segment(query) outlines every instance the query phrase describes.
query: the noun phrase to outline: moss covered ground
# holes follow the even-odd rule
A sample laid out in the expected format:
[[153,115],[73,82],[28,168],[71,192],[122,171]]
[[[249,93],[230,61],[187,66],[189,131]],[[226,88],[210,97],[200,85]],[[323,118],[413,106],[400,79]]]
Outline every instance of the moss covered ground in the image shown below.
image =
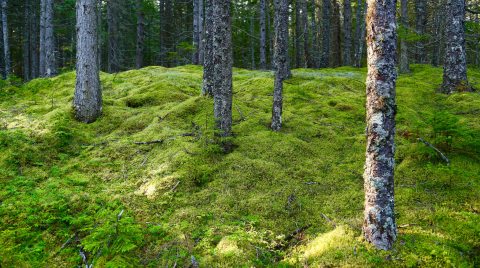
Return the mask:
[[[398,82],[398,116],[396,170],[396,212],[399,234],[395,248],[388,252],[375,250],[362,240],[363,172],[365,141],[365,69],[344,68],[317,70],[294,70],[292,79],[285,81],[284,129],[277,134],[269,130],[273,85],[272,73],[238,69],[234,71],[233,151],[227,154],[214,142],[212,100],[200,96],[202,70],[195,65],[173,68],[152,67],[115,74],[101,74],[104,93],[104,114],[96,123],[87,125],[76,122],[70,114],[75,75],[72,71],[50,79],[38,79],[23,85],[3,84],[0,93],[0,267],[73,267],[86,262],[98,267],[187,267],[193,262],[205,267],[423,266],[475,267],[480,264],[480,93],[461,93],[448,96],[435,93],[441,83],[442,69],[413,64],[413,74],[400,76]],[[418,137],[432,143],[451,160],[448,166],[435,151],[419,142]],[[469,75],[472,84],[480,89],[480,71],[470,70]]]

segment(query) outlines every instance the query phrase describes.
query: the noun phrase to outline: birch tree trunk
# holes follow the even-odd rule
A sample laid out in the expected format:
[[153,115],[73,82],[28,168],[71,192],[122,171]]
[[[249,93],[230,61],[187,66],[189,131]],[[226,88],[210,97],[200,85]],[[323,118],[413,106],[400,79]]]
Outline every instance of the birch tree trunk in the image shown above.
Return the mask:
[[2,22],[3,39],[4,59],[5,69],[5,73],[4,77],[7,79],[11,72],[10,52],[9,39],[9,35],[7,13],[7,0],[1,0]]
[[213,0],[206,0],[206,5],[205,36],[204,63],[203,78],[202,95],[207,96],[205,95],[213,96],[214,63],[213,58],[214,54],[213,47],[213,34],[214,28],[213,30],[214,25],[213,20]]
[[102,109],[102,95],[99,76],[98,55],[98,43],[97,6],[97,0],[77,0],[76,12],[77,22],[77,57],[76,72],[77,74],[75,91],[73,103],[73,107],[76,119],[85,123],[92,123],[101,115]]
[[352,65],[351,55],[352,55],[352,17],[351,0],[344,0],[344,15],[343,13],[344,21],[343,27],[344,29],[344,43],[343,60],[343,64],[347,66]]
[[291,76],[289,67],[288,54],[288,9],[289,7],[288,0],[274,0],[274,7],[275,11],[274,24],[275,35],[274,46],[274,59],[275,73],[274,94],[273,99],[272,120],[271,129],[278,132],[282,126],[283,98],[283,81]]
[[230,0],[213,0],[213,32],[214,76],[214,114],[219,137],[227,137],[231,135],[232,117],[232,71],[233,63],[232,42],[231,33]]
[[267,8],[266,4],[266,0],[260,0],[260,52],[260,61],[259,66],[261,70],[266,70],[267,68],[266,47],[267,49],[266,40],[266,8]]
[[[410,73],[409,63],[408,52],[408,46],[407,42],[404,37],[402,37],[400,43],[400,64],[399,69],[400,73]],[[408,29],[408,0],[401,0],[401,24],[404,29]]]
[[446,51],[444,64],[443,81],[441,91],[446,94],[450,94],[454,92],[472,91],[472,87],[469,85],[467,77],[466,49],[465,40],[465,0],[447,0],[446,13],[447,20],[445,36],[446,40]]
[[136,53],[136,68],[139,69],[143,67],[144,63],[144,57],[145,35],[145,15],[143,9],[143,5],[142,0],[136,0],[137,18],[137,32]]
[[367,31],[367,59],[368,63],[367,90],[367,144],[365,170],[364,175],[365,205],[363,231],[367,241],[373,244],[376,248],[386,250],[391,249],[397,235],[394,211],[394,161],[395,147],[394,143],[396,106],[396,71],[395,66],[396,44],[396,0],[368,0]]

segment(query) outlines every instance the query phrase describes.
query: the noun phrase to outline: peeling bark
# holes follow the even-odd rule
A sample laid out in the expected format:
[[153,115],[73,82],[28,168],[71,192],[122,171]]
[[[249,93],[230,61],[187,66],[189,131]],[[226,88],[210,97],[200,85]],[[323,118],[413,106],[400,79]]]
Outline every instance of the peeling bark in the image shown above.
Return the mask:
[[366,159],[364,175],[365,205],[363,230],[366,240],[378,248],[385,250],[391,249],[397,235],[394,211],[394,159],[395,147],[394,143],[396,106],[396,71],[395,66],[396,44],[396,0],[368,0],[367,29],[367,51],[368,55],[367,100],[366,106],[367,112],[367,142]]

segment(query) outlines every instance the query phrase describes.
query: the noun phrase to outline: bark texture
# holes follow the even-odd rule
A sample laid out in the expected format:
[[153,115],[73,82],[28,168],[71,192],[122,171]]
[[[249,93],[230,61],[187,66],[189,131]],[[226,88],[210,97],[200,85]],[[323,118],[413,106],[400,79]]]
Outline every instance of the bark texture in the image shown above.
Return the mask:
[[356,21],[357,19],[356,36],[355,57],[355,61],[354,66],[357,67],[361,67],[362,65],[362,61],[364,53],[365,39],[366,26],[365,23],[365,13],[368,5],[366,1],[364,0],[357,0]]
[[53,0],[41,0],[41,21],[40,28],[41,26],[40,49],[40,76],[45,77],[50,77],[57,74],[55,58],[55,50],[54,35],[53,20],[54,12],[53,8],[54,2]]
[[331,33],[330,20],[331,8],[331,4],[330,0],[323,0],[322,11],[322,53],[320,63],[320,67],[324,68],[329,67],[330,49],[330,37]]
[[213,29],[214,73],[214,113],[218,135],[222,137],[227,137],[231,135],[232,117],[232,74],[233,62],[232,39],[231,33],[230,0],[213,0]]
[[352,17],[351,0],[344,0],[344,16],[343,14],[344,20],[343,24],[344,32],[344,43],[343,60],[343,64],[348,66],[353,64],[352,63],[352,57],[351,59],[352,51]]
[[365,205],[363,230],[366,240],[379,249],[387,250],[391,248],[397,236],[394,208],[394,161],[395,147],[394,143],[396,106],[396,71],[395,66],[396,44],[396,0],[368,0],[367,29],[367,53],[368,57],[367,96],[367,140],[366,159],[364,175]]
[[108,0],[107,5],[107,24],[108,30],[107,28],[108,34],[108,69],[107,67],[109,73],[115,73],[120,71],[120,57],[119,36],[118,38],[119,32],[119,24],[118,19],[120,14],[119,7],[120,9],[118,0]]
[[199,2],[203,0],[193,0],[193,46],[195,51],[194,52],[192,56],[192,64],[196,65],[199,64],[199,42],[200,44],[199,35],[200,28],[199,25]]
[[307,16],[307,9],[306,0],[297,0],[295,5],[296,11],[296,17],[295,43],[296,55],[296,68],[306,68],[306,63],[305,56],[306,54],[305,43],[307,32],[306,34]]
[[213,0],[206,0],[206,10],[205,31],[204,63],[203,78],[202,95],[206,95],[213,96],[213,89],[214,67],[214,63],[213,58],[214,54],[213,47],[213,25],[214,27],[213,18]]
[[5,72],[4,76],[7,77],[10,75],[11,71],[10,53],[9,36],[8,24],[7,15],[7,0],[1,0],[2,25],[3,39],[4,61],[5,67],[4,72]]
[[143,9],[143,4],[142,0],[136,0],[137,20],[137,26],[136,59],[136,68],[139,69],[143,67],[144,63],[144,58],[145,36],[145,15]]
[[98,59],[98,43],[97,6],[97,0],[78,0],[76,8],[77,26],[77,65],[76,70],[77,74],[75,91],[73,103],[73,107],[76,119],[87,124],[93,122],[101,115],[102,109],[102,94],[100,85]]
[[[409,63],[408,52],[408,46],[407,42],[404,37],[402,37],[400,43],[400,64],[399,69],[400,73],[410,73]],[[401,0],[401,24],[404,29],[408,29],[408,0]]]
[[[416,32],[421,36],[425,35],[426,31],[427,21],[427,1],[425,0],[414,0],[415,4],[416,14],[415,19],[416,17]],[[421,40],[417,42],[416,47],[416,51],[417,59],[418,63],[425,63],[426,61],[426,56],[425,45],[423,40]]]
[[465,38],[465,0],[447,0],[446,14],[447,18],[445,38],[446,38],[446,50],[444,64],[443,83],[441,89],[442,93],[449,94],[455,92],[468,91],[472,91],[472,87],[469,85],[467,77],[466,51]]
[[267,10],[266,0],[260,0],[260,62],[260,66],[259,66],[261,70],[265,70],[267,69],[267,65],[266,48],[267,48],[266,41],[267,36],[266,33],[266,14]]
[[282,124],[283,98],[283,81],[291,76],[288,61],[288,0],[274,0],[275,17],[274,22],[275,37],[274,44],[274,55],[275,77],[274,91],[272,115],[272,122],[271,126],[272,130],[277,131],[281,130]]

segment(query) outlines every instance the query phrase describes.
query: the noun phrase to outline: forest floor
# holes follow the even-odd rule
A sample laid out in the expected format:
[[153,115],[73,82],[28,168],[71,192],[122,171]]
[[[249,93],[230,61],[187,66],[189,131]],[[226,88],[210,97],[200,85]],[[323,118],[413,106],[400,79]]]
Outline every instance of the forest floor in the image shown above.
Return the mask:
[[[104,93],[103,115],[97,122],[87,125],[76,122],[70,112],[76,76],[72,71],[50,79],[38,79],[23,85],[2,84],[0,91],[0,267],[74,267],[85,261],[97,267],[187,267],[194,262],[203,267],[255,267],[274,266],[291,267],[348,266],[448,266],[474,267],[480,264],[480,93],[459,93],[448,96],[435,93],[442,80],[442,69],[413,64],[413,74],[399,76],[397,92],[398,114],[395,190],[396,194],[396,212],[399,234],[394,249],[388,252],[375,250],[362,240],[363,181],[362,177],[365,145],[365,69],[344,68],[317,70],[294,70],[292,79],[285,81],[284,128],[279,134],[269,130],[273,86],[272,73],[238,69],[234,71],[233,151],[227,154],[214,142],[212,99],[200,96],[202,71],[200,67],[188,66],[173,68],[152,67],[115,74],[101,74]],[[431,143],[450,159],[450,166],[431,148],[420,142],[419,137]],[[473,70],[468,73],[472,84],[480,89],[480,70]]]

